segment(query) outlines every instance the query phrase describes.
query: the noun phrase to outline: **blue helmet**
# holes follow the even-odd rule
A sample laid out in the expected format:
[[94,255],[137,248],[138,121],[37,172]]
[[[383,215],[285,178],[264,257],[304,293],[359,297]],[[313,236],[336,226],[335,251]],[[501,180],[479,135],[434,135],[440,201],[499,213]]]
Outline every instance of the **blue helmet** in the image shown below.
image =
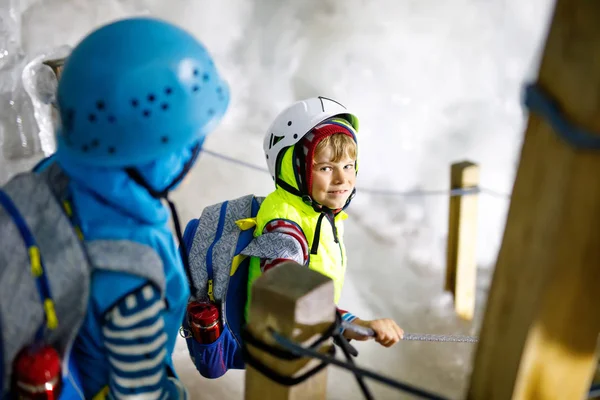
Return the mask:
[[206,135],[217,125],[227,108],[229,101],[228,85],[221,79],[207,50],[191,34],[167,22],[151,18],[130,18],[106,25],[91,33],[78,44],[67,59],[59,81],[57,97],[60,113],[61,124],[57,131],[57,157],[66,157],[78,163],[95,166],[126,167],[143,164],[203,141]]

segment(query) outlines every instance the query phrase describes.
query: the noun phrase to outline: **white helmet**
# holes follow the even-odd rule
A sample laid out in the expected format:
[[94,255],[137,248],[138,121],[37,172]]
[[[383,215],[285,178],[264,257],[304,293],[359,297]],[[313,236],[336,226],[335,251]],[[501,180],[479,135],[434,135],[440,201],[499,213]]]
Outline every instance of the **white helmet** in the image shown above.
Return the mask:
[[348,111],[341,103],[329,98],[320,96],[296,102],[280,113],[275,119],[267,131],[265,135],[263,146],[269,171],[275,181],[276,173],[277,161],[282,150],[299,142],[305,135],[322,122],[330,118],[337,116],[347,119],[355,130],[358,131],[358,121],[357,117]]

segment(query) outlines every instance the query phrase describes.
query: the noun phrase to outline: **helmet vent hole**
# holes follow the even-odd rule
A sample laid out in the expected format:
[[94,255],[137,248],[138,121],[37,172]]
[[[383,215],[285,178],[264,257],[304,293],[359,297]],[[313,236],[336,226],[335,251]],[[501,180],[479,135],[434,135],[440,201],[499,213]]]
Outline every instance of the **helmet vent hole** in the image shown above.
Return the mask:
[[164,91],[166,95],[170,95],[172,92],[172,88],[168,87],[166,87]]
[[95,148],[99,146],[99,140],[97,139],[93,139],[91,143],[91,147]]
[[204,73],[202,78],[204,82],[208,82],[210,78],[210,77],[208,73]]
[[98,100],[100,101],[97,101],[96,106],[99,111],[100,111],[104,110],[105,106],[105,104],[102,100]]
[[137,99],[132,99],[131,102],[132,107],[134,107],[134,108],[138,106],[139,103]]
[[81,148],[82,151],[84,152],[88,152],[89,148],[88,145],[83,145]]
[[284,139],[284,136],[276,136],[272,134],[272,146],[276,145],[278,142]]
[[266,158],[267,159],[269,159],[269,155],[267,153]]
[[295,139],[299,138],[298,137],[298,134],[294,134],[293,137]]
[[162,136],[161,139],[161,141],[163,144],[168,143],[169,139],[167,136]]
[[88,118],[89,122],[94,123],[96,121],[96,117],[95,114],[89,114]]
[[148,101],[150,102],[154,102],[156,98],[154,94],[149,94],[147,97]]
[[112,146],[110,148],[109,146],[107,150],[109,154],[114,154],[116,152],[116,148]]
[[200,89],[201,88],[197,85],[195,85],[192,87],[192,91],[194,92],[198,92]]
[[166,111],[169,107],[168,103],[164,103],[161,105],[161,109]]
[[216,91],[218,95],[222,94],[223,90],[221,86],[220,86],[218,87],[217,87]]
[[150,110],[147,109],[143,111],[143,116],[145,117],[149,117],[151,113]]
[[193,75],[196,76],[198,76],[199,72],[198,69],[194,69],[193,71]]
[[292,121],[288,121],[287,124],[289,126],[293,125],[292,124]]
[[114,123],[116,119],[113,115],[109,115],[107,118],[107,119],[110,124]]
[[208,109],[207,113],[208,113],[209,116],[213,116],[215,113],[216,112],[212,109]]

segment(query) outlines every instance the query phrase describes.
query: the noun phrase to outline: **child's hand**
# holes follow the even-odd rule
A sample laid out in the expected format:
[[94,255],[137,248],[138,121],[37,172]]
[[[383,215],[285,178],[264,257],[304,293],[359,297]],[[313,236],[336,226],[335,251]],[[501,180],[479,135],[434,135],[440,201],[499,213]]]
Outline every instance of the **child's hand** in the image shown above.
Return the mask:
[[[381,319],[368,321],[357,319],[351,323],[372,329],[375,334],[375,340],[382,345],[386,347],[390,347],[395,344],[401,339],[403,338],[404,332],[396,323],[396,322],[390,319]],[[346,338],[360,341],[364,341],[371,338],[367,336],[360,335],[348,329],[344,331],[344,335]]]

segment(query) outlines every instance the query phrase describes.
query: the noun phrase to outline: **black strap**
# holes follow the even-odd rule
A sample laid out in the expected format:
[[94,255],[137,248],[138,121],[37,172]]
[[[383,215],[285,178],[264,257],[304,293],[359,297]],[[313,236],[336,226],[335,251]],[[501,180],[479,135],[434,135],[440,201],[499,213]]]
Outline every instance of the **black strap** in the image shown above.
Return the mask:
[[188,252],[183,236],[179,218],[176,208],[173,202],[167,197],[166,200],[168,204],[172,214],[175,229],[177,238],[180,246],[180,254],[184,268],[185,273],[188,281],[188,285],[190,289],[192,295],[198,298],[198,291],[193,284]]
[[320,240],[321,227],[323,218],[325,217],[325,213],[321,213],[318,218],[313,238],[313,241],[311,249],[311,254],[313,254],[314,255],[318,253],[318,249]]
[[[269,379],[285,386],[293,386],[303,382],[318,373],[330,363],[324,361],[302,375],[297,377],[292,377],[284,376],[263,364],[248,351],[246,343],[249,343],[258,348],[271,354],[271,355],[284,360],[295,360],[303,357],[286,350],[266,344],[255,337],[245,327],[242,331],[243,344],[242,345],[242,351],[245,362],[254,368]],[[308,348],[313,350],[317,350],[320,344],[332,336],[336,345],[340,346],[349,364],[354,365],[352,357],[358,354],[354,348],[342,334],[340,329],[342,320],[340,312],[336,310],[336,321],[326,330],[327,331]],[[373,396],[360,374],[355,371],[355,376],[363,394],[367,400],[373,400]],[[326,354],[331,357],[335,357],[335,348],[333,345]]]
[[294,187],[293,186],[282,179],[281,178],[277,178],[275,183],[289,193],[299,197],[307,204],[312,205],[313,200],[310,196],[306,195],[305,195],[299,190]]
[[354,357],[358,357],[358,352],[355,347],[350,344],[348,339],[347,339],[342,335],[337,335],[339,336],[334,336],[334,344],[342,348],[343,352],[346,353],[346,352],[350,355]]
[[[303,382],[319,372],[329,364],[325,362],[320,363],[315,367],[300,376],[294,377],[290,377],[282,375],[262,363],[249,352],[246,346],[242,346],[242,352],[245,362],[252,367],[271,380],[285,386],[294,386]],[[333,345],[327,353],[332,357],[335,355],[335,347]],[[272,349],[268,351],[272,354]]]
[[339,243],[338,233],[337,228],[335,224],[335,217],[334,212],[330,209],[326,209],[325,213],[331,225],[335,243]]
[[[270,345],[256,338],[245,326],[242,330],[242,351],[245,362],[271,380],[285,386],[293,386],[303,382],[319,372],[329,364],[325,362],[319,364],[305,373],[297,377],[290,377],[282,375],[265,365],[255,357],[248,351],[247,344],[250,344],[259,349],[268,353],[273,356],[280,359],[289,361],[301,359],[302,357],[281,348]],[[327,330],[313,343],[308,348],[315,350],[319,348],[321,344],[330,338],[339,335],[341,324],[341,318],[337,312],[335,322],[329,326]],[[327,354],[333,357],[335,354],[335,347],[332,345]]]
[[[341,348],[347,360],[348,364],[354,366],[355,364],[352,356],[356,357],[359,354],[356,350],[342,334],[338,334],[334,339]],[[355,377],[360,387],[363,394],[367,400],[373,400],[374,398],[371,392],[363,378],[364,377],[357,372],[354,372]]]

